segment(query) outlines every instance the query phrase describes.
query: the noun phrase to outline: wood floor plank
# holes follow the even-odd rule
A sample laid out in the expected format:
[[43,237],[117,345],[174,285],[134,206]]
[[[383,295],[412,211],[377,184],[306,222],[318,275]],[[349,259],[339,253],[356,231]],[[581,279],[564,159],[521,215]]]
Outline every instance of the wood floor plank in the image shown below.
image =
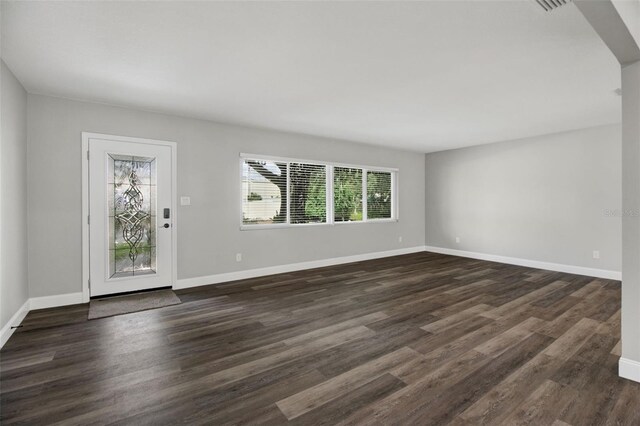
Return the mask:
[[406,422],[412,424],[424,424],[430,422],[437,424],[445,424],[453,419],[480,398],[488,391],[508,376],[510,372],[529,361],[548,345],[550,339],[546,336],[534,334],[523,340],[517,347],[513,347],[495,358],[489,359],[483,363],[476,369],[456,383],[452,383],[447,389],[427,404],[423,404],[419,409],[415,409],[410,416],[402,415]]
[[5,372],[12,370],[36,365],[38,364],[47,363],[53,360],[55,356],[56,352],[54,351],[47,352],[41,353],[36,353],[30,356],[18,357],[14,359],[5,360],[2,364],[2,370]]
[[[568,408],[563,410],[560,419],[570,424],[578,425],[587,424],[604,424],[609,417],[609,413],[613,411],[623,387],[618,385],[618,378],[614,376],[606,369],[600,368],[596,365],[589,365],[590,377],[586,386],[578,390],[572,390],[576,395],[580,392],[581,400],[572,399]],[[564,390],[573,389],[567,385]]]
[[515,308],[527,303],[535,301],[567,285],[567,283],[562,281],[558,281],[533,291],[529,292],[518,298],[502,305],[494,309],[482,314],[485,316],[495,319],[499,318],[502,316],[507,315]]
[[505,423],[513,426],[528,425],[546,425],[554,423],[558,414],[563,412],[564,408],[577,396],[577,392],[569,388],[566,388],[552,381],[547,380],[532,393],[530,397],[519,406],[511,416],[506,419]]
[[430,371],[423,371],[423,375],[418,378],[406,378],[409,371],[403,368],[396,369],[392,374],[402,377],[410,385],[394,393],[372,405],[362,408],[337,424],[344,425],[371,424],[394,424],[399,414],[410,411],[412,407],[418,407],[443,392],[453,383],[457,383],[468,374],[481,366],[488,359],[484,355],[474,351],[470,351],[452,360],[438,368]]
[[404,347],[396,351],[364,364],[313,387],[277,402],[278,406],[288,419],[293,419],[330,401],[354,390],[366,383],[375,379],[397,366],[422,356],[411,348]]
[[599,322],[586,318],[582,318],[576,325],[572,327],[549,346],[543,353],[549,356],[560,358],[566,360],[572,357],[595,331],[600,324]]
[[522,341],[531,336],[535,332],[531,330],[536,328],[540,321],[536,318],[530,318],[520,323],[491,339],[490,339],[475,347],[474,350],[489,356],[494,357],[498,356],[512,346]]
[[608,425],[635,425],[640,424],[640,411],[638,408],[638,393],[640,390],[640,384],[629,381],[627,381],[623,384],[619,393],[618,398],[611,412],[605,413],[607,417],[605,424]]
[[296,418],[289,423],[296,425],[304,426],[311,425],[333,425],[365,406],[370,405],[380,399],[401,389],[406,385],[403,382],[392,375],[387,373],[351,391],[347,394],[332,400],[327,403]]
[[467,420],[472,424],[483,425],[501,424],[508,415],[552,374],[562,365],[561,360],[540,353],[512,373],[461,413],[461,417]]
[[472,318],[482,313],[493,309],[491,306],[483,304],[478,304],[465,310],[448,316],[440,320],[428,324],[421,327],[425,332],[438,333],[445,332],[450,328],[467,319]]

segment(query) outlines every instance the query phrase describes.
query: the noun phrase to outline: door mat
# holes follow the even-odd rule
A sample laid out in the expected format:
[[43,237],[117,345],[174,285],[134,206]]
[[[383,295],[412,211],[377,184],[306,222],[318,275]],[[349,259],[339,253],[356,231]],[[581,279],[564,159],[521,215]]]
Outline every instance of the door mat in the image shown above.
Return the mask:
[[88,317],[89,320],[125,314],[164,307],[179,304],[182,302],[172,290],[166,289],[164,290],[152,291],[98,299],[92,299],[90,303]]

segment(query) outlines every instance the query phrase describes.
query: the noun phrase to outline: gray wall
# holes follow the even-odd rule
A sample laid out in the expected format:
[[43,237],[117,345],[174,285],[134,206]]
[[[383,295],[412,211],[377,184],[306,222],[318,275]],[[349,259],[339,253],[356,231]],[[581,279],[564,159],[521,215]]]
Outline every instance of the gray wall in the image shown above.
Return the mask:
[[[426,159],[426,245],[577,266],[617,271],[621,270],[621,132],[620,125],[613,125],[429,154]],[[592,259],[593,250],[600,250],[600,260]],[[605,209],[617,210],[612,218],[605,213]],[[456,243],[455,237],[460,237],[460,243]]]
[[[85,131],[175,141],[178,145],[178,195],[190,195],[192,206],[178,207],[178,278],[188,278],[241,270],[424,245],[425,223],[424,155],[316,137],[241,127],[122,108],[29,94],[28,153],[29,168],[28,197],[30,296],[34,297],[81,292],[81,132]],[[357,224],[262,230],[240,231],[240,197],[239,156],[240,152],[399,168],[399,221],[395,223]],[[238,264],[234,258],[237,252],[243,253],[243,260]]]
[[26,156],[27,150],[27,94],[22,86],[5,64],[4,61],[0,61],[0,92],[1,96],[0,117],[1,124],[0,147],[0,267],[0,327],[4,326],[28,299],[27,254],[27,188],[26,184],[27,168]]

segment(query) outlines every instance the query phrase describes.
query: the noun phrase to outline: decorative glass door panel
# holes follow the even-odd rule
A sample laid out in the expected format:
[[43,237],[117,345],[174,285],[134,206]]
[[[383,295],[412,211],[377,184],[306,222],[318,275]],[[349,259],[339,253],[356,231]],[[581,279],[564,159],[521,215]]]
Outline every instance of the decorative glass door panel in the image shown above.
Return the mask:
[[92,296],[133,291],[142,289],[168,286],[172,285],[173,233],[171,147],[160,145],[114,140],[97,139],[89,141],[90,209],[90,292]]
[[156,273],[156,239],[155,228],[157,208],[155,202],[156,178],[155,173],[156,159],[151,157],[124,156],[115,154],[109,154],[108,174],[109,180],[107,191],[109,198],[108,208],[109,226],[109,262],[110,278],[117,278]]

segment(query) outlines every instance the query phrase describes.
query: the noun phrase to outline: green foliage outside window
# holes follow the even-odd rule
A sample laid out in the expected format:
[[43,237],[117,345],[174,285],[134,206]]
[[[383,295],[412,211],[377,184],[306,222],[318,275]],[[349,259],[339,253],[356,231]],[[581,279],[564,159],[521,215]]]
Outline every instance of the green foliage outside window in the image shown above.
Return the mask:
[[362,220],[362,169],[355,169],[339,167],[334,167],[334,215],[335,221],[357,221]]
[[326,179],[324,173],[319,173],[311,177],[307,192],[305,203],[305,213],[307,217],[317,221],[326,221]]

